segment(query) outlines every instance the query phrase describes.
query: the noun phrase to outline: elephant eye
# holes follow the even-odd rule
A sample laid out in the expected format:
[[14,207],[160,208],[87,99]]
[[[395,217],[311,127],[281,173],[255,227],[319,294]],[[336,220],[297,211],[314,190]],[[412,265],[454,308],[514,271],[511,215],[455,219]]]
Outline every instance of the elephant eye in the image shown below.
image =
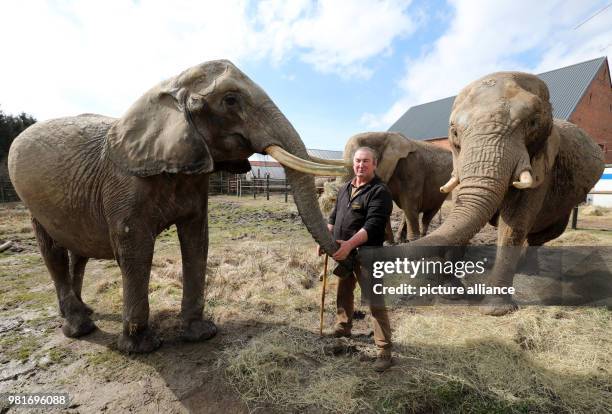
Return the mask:
[[228,95],[224,97],[224,102],[228,107],[232,107],[236,105],[238,102],[236,96],[232,95]]

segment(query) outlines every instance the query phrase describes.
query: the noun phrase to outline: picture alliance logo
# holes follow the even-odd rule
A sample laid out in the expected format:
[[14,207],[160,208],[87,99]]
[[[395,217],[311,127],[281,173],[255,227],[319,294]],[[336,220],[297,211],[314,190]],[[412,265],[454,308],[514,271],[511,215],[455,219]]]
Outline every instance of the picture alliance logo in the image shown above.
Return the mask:
[[381,278],[386,275],[391,274],[402,274],[414,278],[418,275],[453,275],[458,278],[462,278],[473,274],[482,275],[485,271],[485,265],[488,258],[478,261],[455,261],[427,260],[423,258],[419,260],[410,260],[406,258],[398,258],[393,261],[373,261],[372,274],[374,278]]

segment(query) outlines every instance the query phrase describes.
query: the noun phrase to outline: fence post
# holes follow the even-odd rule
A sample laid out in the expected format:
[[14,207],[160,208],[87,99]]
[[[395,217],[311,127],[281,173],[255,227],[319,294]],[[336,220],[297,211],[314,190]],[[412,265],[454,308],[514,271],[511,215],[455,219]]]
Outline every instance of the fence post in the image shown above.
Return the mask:
[[288,188],[287,179],[285,176],[284,182],[285,186],[284,190],[285,199],[285,203],[289,202],[288,201]]
[[576,206],[573,208],[572,217],[572,229],[577,229],[578,210],[578,206]]
[[5,200],[4,186],[3,182],[0,181],[0,202],[4,202],[9,200]]
[[256,199],[256,189],[257,191],[256,182],[257,184],[256,179],[254,175],[251,182],[252,183],[253,199]]
[[266,175],[266,199],[269,200],[270,198],[270,176],[268,175]]

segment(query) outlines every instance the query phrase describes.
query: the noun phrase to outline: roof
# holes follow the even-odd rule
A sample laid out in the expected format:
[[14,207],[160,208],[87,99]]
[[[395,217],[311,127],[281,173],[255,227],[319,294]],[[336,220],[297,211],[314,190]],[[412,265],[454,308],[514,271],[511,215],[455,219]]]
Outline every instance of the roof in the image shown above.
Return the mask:
[[332,150],[312,149],[307,149],[308,154],[322,159],[343,159],[343,152],[341,151]]
[[[595,77],[602,65],[606,60],[605,56],[536,75],[547,84],[550,94],[550,100],[553,110],[553,117],[560,119],[567,120],[575,110],[580,100]],[[413,139],[421,140],[434,138],[447,137],[448,131],[448,124],[455,96],[411,107],[390,127],[389,131],[399,132]]]

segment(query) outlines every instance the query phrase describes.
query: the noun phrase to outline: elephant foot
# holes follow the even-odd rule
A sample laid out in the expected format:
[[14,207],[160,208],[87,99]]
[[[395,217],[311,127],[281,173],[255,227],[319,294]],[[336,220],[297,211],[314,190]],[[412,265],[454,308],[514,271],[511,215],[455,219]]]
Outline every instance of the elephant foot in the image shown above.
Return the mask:
[[81,300],[81,303],[83,307],[83,310],[87,315],[91,315],[95,312],[94,311],[91,307],[86,304]]
[[83,336],[88,334],[95,330],[96,326],[87,313],[83,312],[83,313],[69,315],[65,320],[65,322],[62,326],[62,331],[65,336],[71,338],[75,338]]
[[216,326],[212,321],[204,320],[197,320],[189,323],[184,329],[183,335],[183,339],[190,342],[194,342],[201,341],[209,339],[213,337],[217,334],[218,330]]
[[518,310],[518,306],[512,299],[494,298],[490,298],[483,303],[480,307],[480,311],[483,315],[496,316],[502,316],[513,312]]
[[129,335],[124,333],[119,337],[117,345],[120,351],[126,353],[149,353],[159,348],[162,344],[162,341],[151,329],[147,328],[142,331],[133,335]]

